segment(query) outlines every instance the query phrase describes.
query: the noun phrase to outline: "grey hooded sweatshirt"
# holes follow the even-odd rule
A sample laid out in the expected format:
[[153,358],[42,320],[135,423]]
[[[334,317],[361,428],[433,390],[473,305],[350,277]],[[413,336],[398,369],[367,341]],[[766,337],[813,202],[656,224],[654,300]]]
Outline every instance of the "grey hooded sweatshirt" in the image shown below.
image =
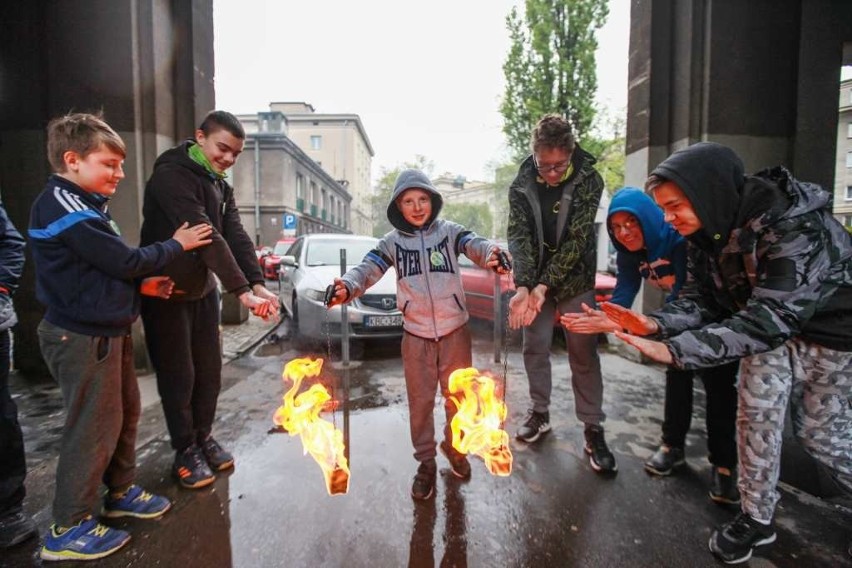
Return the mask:
[[[458,262],[458,254],[464,254],[479,266],[484,267],[494,246],[490,241],[453,222],[437,219],[443,204],[442,196],[423,172],[413,169],[408,169],[401,172],[396,181],[387,212],[389,221],[395,228],[382,237],[376,248],[369,252],[359,265],[349,270],[342,278],[350,294],[349,299],[357,298],[381,278],[390,267],[394,267],[397,275],[397,306],[403,314],[405,331],[422,338],[437,340],[464,325],[469,319],[462,286]],[[414,188],[424,190],[431,195],[432,209],[431,216],[422,227],[416,228],[406,221],[395,203],[405,190]]]

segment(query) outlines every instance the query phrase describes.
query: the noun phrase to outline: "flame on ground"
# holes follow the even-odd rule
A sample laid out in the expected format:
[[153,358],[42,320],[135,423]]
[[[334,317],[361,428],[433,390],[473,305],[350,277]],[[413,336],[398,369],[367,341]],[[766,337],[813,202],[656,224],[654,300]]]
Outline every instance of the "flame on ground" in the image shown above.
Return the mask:
[[327,489],[330,495],[348,492],[349,469],[347,460],[344,454],[343,434],[330,422],[320,417],[320,412],[325,409],[332,409],[336,406],[326,388],[320,384],[314,384],[304,392],[297,394],[305,377],[319,377],[323,363],[322,359],[298,358],[290,361],[284,366],[283,375],[285,382],[292,381],[294,385],[283,395],[283,405],[278,408],[273,418],[274,423],[283,428],[292,436],[300,435],[305,453],[310,453],[322,469]]
[[464,454],[473,454],[482,457],[490,473],[499,476],[508,476],[511,472],[513,458],[509,446],[509,436],[501,427],[507,413],[506,405],[496,394],[496,384],[491,376],[480,374],[475,367],[455,370],[449,377],[450,398],[458,410],[451,422],[452,444],[455,449]]

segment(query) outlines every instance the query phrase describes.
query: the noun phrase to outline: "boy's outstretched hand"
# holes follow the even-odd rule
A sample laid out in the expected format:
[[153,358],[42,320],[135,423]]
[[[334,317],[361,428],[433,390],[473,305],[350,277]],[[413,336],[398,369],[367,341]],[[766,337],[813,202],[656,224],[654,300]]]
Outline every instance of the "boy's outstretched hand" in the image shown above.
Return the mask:
[[330,286],[331,290],[327,291],[326,300],[326,306],[329,308],[343,303],[347,301],[349,297],[349,293],[348,289],[340,278],[335,278],[333,282]]
[[280,303],[277,296],[260,284],[255,284],[252,288],[252,292],[245,292],[239,296],[240,302],[251,311],[254,316],[261,317],[263,320],[275,322],[279,319]]
[[609,302],[605,302],[600,305],[601,310],[608,316],[608,318],[617,324],[618,329],[625,330],[632,334],[642,336],[654,334],[659,331],[659,326],[654,320],[642,314]]
[[618,331],[622,329],[602,311],[593,309],[583,302],[581,306],[583,313],[565,313],[560,316],[560,323],[569,331],[577,333],[588,334],[600,333]]
[[647,339],[633,335],[621,332],[616,332],[615,336],[631,345],[648,357],[661,363],[670,364],[673,362],[673,357],[665,344],[661,342]]
[[192,250],[196,248],[209,244],[213,241],[209,237],[213,230],[210,224],[200,223],[190,228],[188,222],[184,222],[175,232],[172,238],[178,241],[181,245],[184,251]]
[[143,279],[140,285],[140,292],[142,295],[166,299],[170,298],[174,290],[174,282],[169,276],[154,276]]
[[511,272],[512,268],[512,258],[510,253],[506,250],[502,250],[498,247],[495,246],[492,250],[486,263],[486,267],[490,268],[499,274],[507,274]]

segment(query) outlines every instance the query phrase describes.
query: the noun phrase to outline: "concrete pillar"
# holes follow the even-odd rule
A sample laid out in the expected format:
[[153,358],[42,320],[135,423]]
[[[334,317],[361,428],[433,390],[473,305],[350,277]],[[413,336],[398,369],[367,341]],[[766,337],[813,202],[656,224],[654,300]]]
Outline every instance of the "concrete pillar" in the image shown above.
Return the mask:
[[[138,245],[144,184],[158,153],[191,133],[204,114],[214,106],[212,0],[167,1],[163,0],[90,0],[81,11],[78,3],[35,0],[29,2],[3,3],[0,9],[0,86],[0,191],[11,217],[22,233],[28,226],[29,207],[50,173],[45,154],[45,128],[50,118],[73,111],[102,112],[107,122],[122,136],[129,150],[125,166],[126,176],[109,208],[129,245]],[[21,320],[15,331],[15,366],[25,372],[44,372],[35,331],[43,310],[35,299],[33,266],[28,263],[20,291],[14,300]],[[140,342],[136,352],[145,353]]]

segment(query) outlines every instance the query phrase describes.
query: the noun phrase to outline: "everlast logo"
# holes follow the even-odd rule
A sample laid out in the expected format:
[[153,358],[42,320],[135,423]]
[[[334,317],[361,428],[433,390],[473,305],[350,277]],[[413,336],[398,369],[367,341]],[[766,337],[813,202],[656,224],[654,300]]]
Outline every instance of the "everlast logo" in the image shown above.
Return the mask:
[[[408,249],[401,247],[398,243],[395,245],[396,251],[396,264],[398,272],[398,276],[400,280],[411,276],[415,276],[423,274],[420,250],[416,249]],[[436,247],[427,247],[428,263],[430,272],[436,272],[455,273],[452,262],[450,262],[450,257],[449,240],[447,236]]]

